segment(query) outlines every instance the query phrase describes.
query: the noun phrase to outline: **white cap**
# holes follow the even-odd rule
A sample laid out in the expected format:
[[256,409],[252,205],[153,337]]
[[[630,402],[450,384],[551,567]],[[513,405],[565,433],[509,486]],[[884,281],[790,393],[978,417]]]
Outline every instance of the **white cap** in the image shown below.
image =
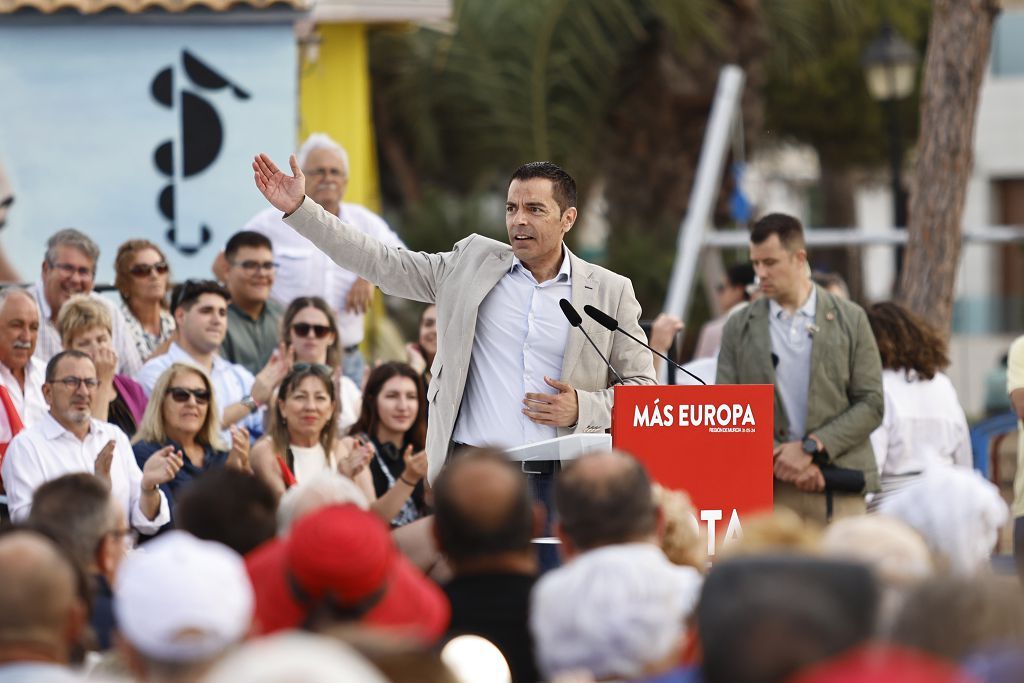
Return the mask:
[[217,663],[204,679],[204,683],[387,683],[387,679],[364,658],[343,642],[323,636],[300,632],[284,632],[275,635],[248,642]]
[[254,605],[253,590],[241,556],[219,543],[200,540],[182,531],[170,531],[129,555],[121,565],[115,585],[114,610],[119,630],[126,640],[142,654],[158,661],[187,663],[210,659],[241,640],[251,628]]
[[549,677],[570,671],[585,670],[597,677],[633,678],[642,674],[646,665],[664,659],[681,640],[686,619],[696,606],[703,578],[694,568],[673,565],[656,545],[647,542],[606,546],[585,552],[561,567],[545,574],[537,583],[531,596],[530,624],[535,643],[537,661],[542,673]]

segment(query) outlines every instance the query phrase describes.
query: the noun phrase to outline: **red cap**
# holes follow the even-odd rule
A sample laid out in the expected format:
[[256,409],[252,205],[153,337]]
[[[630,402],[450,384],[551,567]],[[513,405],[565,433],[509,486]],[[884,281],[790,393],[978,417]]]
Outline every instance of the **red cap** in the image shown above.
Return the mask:
[[451,613],[445,594],[397,550],[383,521],[373,514],[349,504],[324,507],[295,522],[288,538],[270,540],[246,556],[246,563],[254,588],[256,600],[256,628],[261,635],[300,626],[313,606],[328,602],[339,612],[346,612],[361,623],[399,631],[424,642],[435,642],[445,633]]
[[917,651],[897,646],[875,644],[855,649],[826,662],[809,668],[789,679],[788,683],[977,683],[977,681],[953,665]]

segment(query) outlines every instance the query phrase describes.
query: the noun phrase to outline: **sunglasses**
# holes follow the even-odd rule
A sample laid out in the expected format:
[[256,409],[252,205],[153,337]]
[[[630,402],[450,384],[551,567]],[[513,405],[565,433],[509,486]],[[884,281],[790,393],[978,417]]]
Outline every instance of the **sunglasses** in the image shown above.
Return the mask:
[[326,325],[314,325],[306,323],[296,323],[291,326],[292,331],[299,337],[308,337],[311,331],[317,339],[322,339],[332,332],[331,327]]
[[169,266],[165,261],[161,261],[154,264],[138,264],[134,265],[129,269],[129,273],[136,278],[148,277],[153,271],[159,275],[163,275],[169,273]]
[[210,391],[203,389],[189,389],[178,387],[168,388],[168,394],[176,403],[184,403],[188,402],[189,398],[193,397],[198,405],[207,405],[210,399]]
[[318,363],[310,363],[301,362],[297,363],[293,363],[291,368],[292,372],[307,372],[307,371],[326,376],[330,376],[333,371],[329,365]]

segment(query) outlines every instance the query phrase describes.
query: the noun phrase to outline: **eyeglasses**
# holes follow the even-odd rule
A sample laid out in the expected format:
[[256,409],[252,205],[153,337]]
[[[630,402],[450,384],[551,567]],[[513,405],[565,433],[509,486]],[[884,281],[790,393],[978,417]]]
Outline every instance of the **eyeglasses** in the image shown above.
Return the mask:
[[310,176],[320,176],[343,177],[347,177],[345,172],[337,168],[318,167],[318,168],[311,169],[304,171],[305,175]]
[[332,332],[331,327],[326,325],[316,325],[305,323],[294,323],[291,327],[292,331],[299,337],[308,337],[311,331],[317,339],[322,339]]
[[52,380],[49,384],[62,384],[70,390],[74,391],[84,384],[87,389],[94,390],[98,385],[98,380],[95,378],[82,378],[75,376],[68,376],[66,377]]
[[180,387],[173,387],[168,389],[167,393],[176,403],[184,403],[188,402],[189,398],[193,397],[198,405],[207,405],[210,399],[210,391],[203,389],[188,389]]
[[94,274],[94,270],[93,267],[87,267],[83,266],[77,267],[73,265],[65,263],[56,263],[51,265],[51,267],[61,272],[64,276],[69,277],[77,275],[83,278],[92,278]]
[[231,262],[231,265],[238,266],[244,271],[251,273],[259,271],[272,272],[278,268],[278,263],[271,261],[264,261],[246,260],[239,262],[237,261]]
[[138,264],[134,265],[129,269],[129,273],[136,278],[140,278],[147,277],[154,272],[159,275],[163,275],[169,273],[169,266],[165,261],[161,261],[154,264]]

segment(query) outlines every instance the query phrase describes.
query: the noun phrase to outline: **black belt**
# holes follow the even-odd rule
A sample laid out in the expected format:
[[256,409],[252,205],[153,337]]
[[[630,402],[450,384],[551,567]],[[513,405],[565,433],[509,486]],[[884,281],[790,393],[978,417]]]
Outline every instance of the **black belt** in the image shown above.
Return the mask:
[[343,350],[345,354],[351,354],[357,352],[359,349],[359,345],[355,343],[355,345],[344,347]]
[[[532,475],[551,475],[561,470],[561,462],[556,460],[551,461],[523,461],[521,464],[522,470],[525,474]],[[476,447],[453,440],[451,443],[453,456],[459,450],[465,448],[474,448]]]

